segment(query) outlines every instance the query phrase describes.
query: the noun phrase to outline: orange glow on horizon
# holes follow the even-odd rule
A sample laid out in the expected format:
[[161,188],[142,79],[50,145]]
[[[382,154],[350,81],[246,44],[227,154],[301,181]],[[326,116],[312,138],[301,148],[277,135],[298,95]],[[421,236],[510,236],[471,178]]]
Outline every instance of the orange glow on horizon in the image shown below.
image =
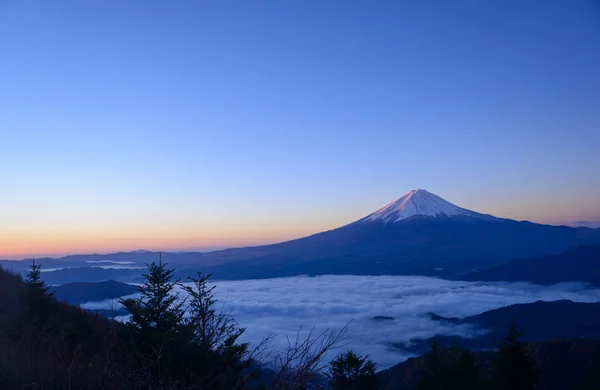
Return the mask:
[[[127,228],[110,226],[92,229],[60,228],[17,229],[6,230],[0,229],[0,259],[19,259],[31,257],[60,257],[73,254],[109,253],[142,249],[157,251],[197,251],[221,249],[235,247],[270,244],[303,237],[345,225],[345,223],[329,221],[321,224],[299,223],[264,222],[258,226],[248,222],[234,226],[218,225],[207,226],[170,224],[159,228],[153,227],[129,226]],[[534,222],[558,225],[571,223],[554,220],[532,219]]]
[[17,259],[31,257],[60,257],[71,254],[109,253],[142,249],[151,250],[179,250],[202,251],[202,248],[215,249],[268,244],[280,242],[306,236],[317,232],[306,229],[260,229],[251,230],[241,229],[222,231],[218,229],[211,231],[182,231],[178,229],[158,231],[146,229],[133,231],[58,231],[30,233],[26,232],[0,232],[2,239],[0,247],[0,259]]

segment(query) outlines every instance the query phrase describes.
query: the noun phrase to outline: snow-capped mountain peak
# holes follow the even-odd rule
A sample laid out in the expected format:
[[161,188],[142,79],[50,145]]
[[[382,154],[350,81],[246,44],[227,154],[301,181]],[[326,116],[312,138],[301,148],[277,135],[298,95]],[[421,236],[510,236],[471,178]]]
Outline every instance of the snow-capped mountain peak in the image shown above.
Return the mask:
[[415,216],[427,216],[431,217],[444,216],[455,216],[484,217],[484,215],[465,209],[459,207],[434,194],[422,189],[417,189],[408,192],[395,201],[380,209],[363,219],[363,221],[370,221],[397,222]]

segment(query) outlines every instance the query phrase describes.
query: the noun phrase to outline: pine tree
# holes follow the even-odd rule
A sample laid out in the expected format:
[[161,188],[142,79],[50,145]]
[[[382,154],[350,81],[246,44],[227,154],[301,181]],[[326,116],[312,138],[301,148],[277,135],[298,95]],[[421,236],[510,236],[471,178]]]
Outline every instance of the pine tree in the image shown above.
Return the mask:
[[420,380],[418,386],[419,390],[458,390],[481,389],[483,385],[475,360],[471,352],[455,346],[451,347],[441,348],[438,343],[434,341],[430,351],[426,356],[426,367]]
[[49,291],[49,288],[41,278],[41,265],[36,264],[34,259],[30,268],[30,270],[25,278],[21,299],[26,308],[26,315],[35,320],[45,321],[50,311],[49,304],[52,299],[53,293]]
[[162,263],[162,255],[159,259],[159,264],[153,263],[147,265],[149,273],[143,274],[144,279],[144,283],[137,288],[141,296],[137,299],[133,298],[121,299],[118,301],[131,315],[128,325],[143,332],[156,335],[177,332],[182,320],[184,313],[183,306],[186,302],[180,299],[178,293],[173,291],[178,284],[178,280],[173,280],[175,269],[167,269],[165,264]]
[[442,358],[439,345],[436,339],[434,340],[430,350],[426,355],[427,366],[418,384],[418,390],[433,390],[442,389],[445,379],[442,364]]
[[473,354],[468,350],[461,350],[457,359],[456,376],[456,388],[461,390],[480,389],[483,387],[483,381],[480,377],[479,371]]
[[498,355],[494,363],[493,382],[494,387],[498,389],[530,390],[534,388],[539,379],[538,372],[534,361],[529,354],[527,348],[527,344],[519,339],[522,334],[513,321],[505,338],[498,347]]
[[331,388],[334,390],[367,390],[379,388],[377,379],[375,375],[376,368],[376,364],[365,356],[363,357],[354,353],[353,351],[348,351],[337,356],[330,364],[329,375]]
[[199,347],[198,352],[205,357],[211,356],[212,363],[218,363],[221,374],[212,385],[226,388],[234,386],[239,380],[245,370],[249,368],[254,362],[249,356],[248,343],[238,343],[239,337],[244,333],[245,329],[239,327],[231,315],[215,309],[216,302],[213,293],[215,286],[207,287],[207,281],[211,275],[204,275],[198,271],[197,278],[188,278],[193,282],[193,286],[182,286],[188,295],[188,306],[187,311],[188,315],[183,322],[187,332],[187,339],[195,346]]
[[193,282],[193,286],[182,286],[188,295],[188,312],[189,316],[185,321],[186,325],[192,330],[192,341],[205,348],[216,352],[220,351],[227,345],[234,344],[238,338],[242,335],[245,330],[244,328],[239,328],[232,316],[222,312],[217,312],[214,306],[216,301],[212,292],[216,286],[208,287],[206,283],[211,275],[203,275],[199,271],[196,278],[188,278]]
[[131,316],[126,325],[128,332],[123,333],[129,337],[126,341],[142,367],[150,369],[153,376],[160,384],[167,380],[180,380],[183,359],[186,351],[186,342],[182,332],[182,320],[185,312],[183,308],[184,302],[175,291],[178,281],[173,279],[175,270],[166,268],[160,256],[158,265],[154,262],[148,265],[148,272],[143,274],[144,283],[138,287],[140,298],[119,299],[119,301]]

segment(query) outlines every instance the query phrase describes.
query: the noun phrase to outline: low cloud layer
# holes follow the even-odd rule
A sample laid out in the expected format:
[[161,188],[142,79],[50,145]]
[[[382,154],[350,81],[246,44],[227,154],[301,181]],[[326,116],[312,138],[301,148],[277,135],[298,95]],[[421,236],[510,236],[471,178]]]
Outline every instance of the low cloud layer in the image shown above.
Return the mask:
[[[287,345],[286,336],[294,337],[301,325],[303,336],[314,327],[317,332],[327,329],[338,330],[351,321],[345,341],[348,347],[362,354],[367,354],[383,369],[410,357],[392,347],[392,343],[405,343],[414,338],[428,338],[439,334],[469,336],[474,337],[477,331],[465,325],[457,326],[440,324],[429,319],[428,313],[433,312],[443,316],[464,317],[512,304],[533,302],[539,300],[549,301],[563,299],[584,302],[600,301],[600,291],[587,288],[584,284],[568,283],[551,286],[540,286],[523,283],[493,283],[450,281],[433,278],[410,276],[328,276],[302,277],[255,280],[214,282],[217,287],[214,292],[219,304],[234,316],[240,325],[247,328],[244,339],[255,344],[268,335],[274,335],[276,344],[283,346]],[[84,308],[93,309],[117,307],[110,301],[82,304]],[[376,316],[394,317],[393,320],[375,321]]]

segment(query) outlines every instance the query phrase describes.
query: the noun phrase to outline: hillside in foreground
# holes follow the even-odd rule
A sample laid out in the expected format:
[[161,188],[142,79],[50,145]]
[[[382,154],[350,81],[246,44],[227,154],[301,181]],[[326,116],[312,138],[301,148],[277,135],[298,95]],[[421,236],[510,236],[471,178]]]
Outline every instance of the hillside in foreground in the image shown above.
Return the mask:
[[[138,322],[125,324],[110,320],[57,300],[38,278],[29,279],[25,283],[19,276],[0,269],[0,389],[7,389],[151,389],[155,390],[178,389],[241,389],[237,382],[244,383],[255,370],[246,365],[254,361],[244,358],[247,349],[241,344],[235,343],[235,337],[220,346],[217,352],[213,344],[202,345],[194,341],[191,322],[175,326],[176,312],[168,309],[170,297],[165,295],[167,284],[156,283],[157,300],[149,301],[147,308],[157,308],[145,312],[143,301],[130,300],[130,309]],[[77,285],[67,287],[77,293],[72,296],[75,300],[87,299],[84,286]]]
[[[527,347],[539,371],[539,381],[535,390],[564,390],[587,389],[598,389],[598,375],[600,371],[600,340],[576,339],[578,340],[567,340],[530,343]],[[419,381],[428,367],[428,355],[415,358],[411,358],[397,365],[378,373],[379,382],[385,389],[394,390],[419,390]],[[484,374],[489,371],[497,354],[492,351],[482,351],[473,353],[476,365]],[[452,355],[452,349],[444,349],[445,359]]]
[[[341,333],[331,333],[294,342],[272,364],[263,366],[246,344],[239,344],[235,341],[243,332],[229,316],[221,316],[205,309],[203,302],[214,302],[205,284],[206,278],[196,280],[197,289],[188,290],[191,301],[186,317],[172,290],[174,271],[153,263],[149,267],[147,280],[140,288],[141,298],[123,300],[123,306],[131,315],[131,321],[125,325],[55,300],[33,270],[24,283],[19,276],[0,270],[0,388],[13,389],[154,389],[251,389],[261,382],[274,390],[302,389],[312,382],[333,390],[362,389],[366,390],[389,389],[490,389],[491,378],[512,378],[513,382],[522,380],[518,375],[521,366],[536,371],[527,383],[539,382],[537,389],[548,390],[570,389],[585,384],[599,385],[600,340],[553,341],[532,343],[512,342],[511,353],[488,351],[472,353],[452,347],[442,347],[435,363],[430,352],[420,358],[410,359],[378,374],[380,385],[375,379],[375,364],[354,354],[340,354],[329,367],[329,372],[338,374],[336,381],[328,381],[317,368],[324,352],[339,342]],[[444,383],[450,374],[455,387],[431,387],[432,383]],[[439,370],[440,364],[457,367],[457,371]],[[492,321],[497,321],[488,313],[480,317]],[[206,328],[203,323],[207,318],[212,327]],[[581,317],[573,317],[573,321],[584,321]],[[458,321],[462,320],[439,318],[443,321]]]

